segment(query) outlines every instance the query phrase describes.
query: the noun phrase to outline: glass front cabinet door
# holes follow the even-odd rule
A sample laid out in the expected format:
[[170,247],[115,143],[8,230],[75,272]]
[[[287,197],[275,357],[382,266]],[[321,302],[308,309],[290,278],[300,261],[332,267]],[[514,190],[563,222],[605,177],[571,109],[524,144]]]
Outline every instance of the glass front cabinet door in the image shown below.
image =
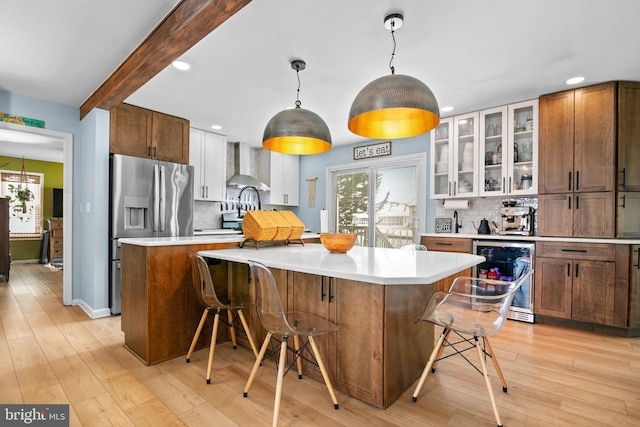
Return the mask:
[[513,150],[510,159],[507,178],[508,193],[514,195],[537,195],[538,185],[538,99],[529,101],[510,105],[508,111],[509,147]]
[[534,100],[480,111],[480,129],[479,192],[480,196],[506,196],[533,195],[537,194],[537,146],[538,100]]
[[452,172],[453,146],[452,142],[453,134],[452,126],[453,118],[444,118],[436,128],[431,131],[431,137],[430,168],[431,172],[430,195],[432,199],[450,198],[452,191],[451,186],[452,180],[450,177]]
[[478,140],[479,134],[478,130],[479,114],[476,112],[468,114],[454,117],[454,140],[453,145],[454,151],[453,155],[454,160],[453,167],[454,170],[452,188],[453,192],[452,197],[469,197],[478,196],[478,185],[477,187],[478,175],[477,161],[478,155]]

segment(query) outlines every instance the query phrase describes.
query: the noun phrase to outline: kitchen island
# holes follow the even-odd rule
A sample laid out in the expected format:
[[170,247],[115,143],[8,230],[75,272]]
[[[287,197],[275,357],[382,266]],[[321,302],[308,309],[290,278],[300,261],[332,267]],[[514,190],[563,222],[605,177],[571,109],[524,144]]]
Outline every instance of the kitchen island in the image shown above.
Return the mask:
[[[196,297],[192,281],[191,264],[187,253],[210,249],[238,248],[244,240],[244,236],[240,234],[210,235],[175,237],[120,238],[121,249],[122,301],[121,328],[125,335],[125,347],[132,351],[144,363],[148,365],[156,363],[186,354],[203,310]],[[304,233],[301,239],[305,242],[319,242],[319,235],[314,233]],[[209,336],[203,332],[196,348],[206,347],[209,342]],[[224,271],[217,267],[216,272],[226,275]],[[227,281],[226,276],[221,276],[220,281]]]
[[[331,254],[320,244],[307,244],[303,246],[286,246],[256,249],[232,249],[199,251],[202,256],[225,263],[230,286],[248,286],[251,293],[250,279],[246,265],[249,260],[258,261],[270,267],[276,279],[286,310],[310,312],[329,319],[338,324],[338,332],[317,338],[319,348],[336,389],[365,402],[381,408],[387,408],[418,378],[433,347],[433,326],[427,323],[415,321],[421,313],[433,291],[432,283],[481,262],[485,258],[475,255],[438,252],[415,252],[390,249],[355,247],[345,254]],[[261,328],[254,309],[247,316],[258,341],[262,341],[266,332]],[[320,374],[316,367],[305,363],[304,374],[320,379]]]

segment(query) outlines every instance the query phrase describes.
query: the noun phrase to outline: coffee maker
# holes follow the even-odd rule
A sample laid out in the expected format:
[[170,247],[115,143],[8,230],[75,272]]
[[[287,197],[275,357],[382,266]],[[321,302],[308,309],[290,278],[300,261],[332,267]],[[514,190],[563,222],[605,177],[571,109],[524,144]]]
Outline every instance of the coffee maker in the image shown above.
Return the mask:
[[504,207],[499,210],[502,218],[502,230],[498,233],[501,235],[532,235],[534,226],[533,213],[533,207],[513,206],[508,207]]

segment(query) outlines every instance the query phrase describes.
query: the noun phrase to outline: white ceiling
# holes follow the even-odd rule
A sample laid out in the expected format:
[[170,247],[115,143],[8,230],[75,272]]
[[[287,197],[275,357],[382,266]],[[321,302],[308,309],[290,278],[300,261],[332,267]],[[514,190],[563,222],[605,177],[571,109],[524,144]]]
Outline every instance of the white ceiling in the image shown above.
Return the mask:
[[[289,63],[292,59],[305,59],[308,68],[300,73],[302,107],[316,112],[328,123],[335,146],[363,140],[347,131],[347,121],[350,105],[359,90],[372,80],[388,73],[393,41],[382,20],[391,11],[405,14],[404,26],[396,31],[395,73],[416,76],[432,89],[441,107],[451,105],[456,108],[442,117],[529,99],[568,88],[563,81],[578,74],[587,78],[581,86],[612,80],[640,80],[639,26],[640,1],[634,0],[486,0],[482,1],[374,0],[254,0],[181,57],[193,66],[187,73],[168,67],[129,98],[127,102],[189,119],[194,127],[210,130],[210,125],[219,123],[229,140],[259,146],[266,122],[282,108],[294,106],[298,81]],[[29,0],[5,4],[0,15],[0,37],[4,40],[0,64],[0,89],[63,103],[79,107],[176,4],[176,0],[114,0],[107,2]]]

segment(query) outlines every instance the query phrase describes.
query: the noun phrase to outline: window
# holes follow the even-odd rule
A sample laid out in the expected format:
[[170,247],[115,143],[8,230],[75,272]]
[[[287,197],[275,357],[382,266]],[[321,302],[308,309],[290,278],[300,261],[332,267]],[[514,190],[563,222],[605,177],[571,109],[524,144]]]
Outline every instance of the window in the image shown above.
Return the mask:
[[[42,185],[44,178],[42,174],[38,173],[27,173],[23,176],[18,171],[4,171],[0,173],[0,197],[10,197],[10,220],[9,224],[10,234],[10,238],[20,238],[33,237],[40,238],[42,231]],[[18,189],[23,189],[27,187],[31,193],[30,200],[23,203],[19,200],[18,193]]]
[[425,223],[426,199],[426,155],[421,154],[328,168],[328,207],[332,229],[341,233],[354,233],[358,235],[356,244],[362,246],[397,248],[408,243],[416,243],[421,230],[420,225]]

